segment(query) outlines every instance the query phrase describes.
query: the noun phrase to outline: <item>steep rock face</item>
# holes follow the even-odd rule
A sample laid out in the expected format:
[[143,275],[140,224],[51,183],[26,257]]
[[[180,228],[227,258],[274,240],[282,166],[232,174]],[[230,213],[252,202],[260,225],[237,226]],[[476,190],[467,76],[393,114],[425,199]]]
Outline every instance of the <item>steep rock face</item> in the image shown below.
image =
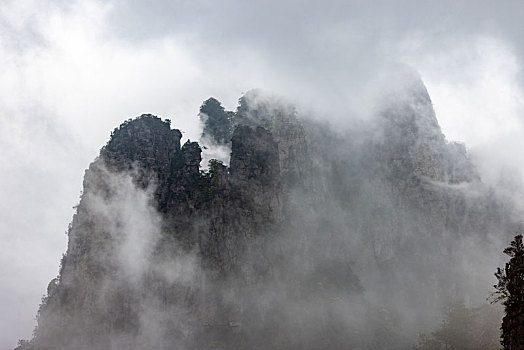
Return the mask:
[[450,183],[470,182],[478,179],[471,163],[467,158],[464,146],[454,143],[448,145],[438,123],[433,109],[431,100],[425,87],[418,77],[410,77],[402,88],[401,92],[392,94],[385,103],[381,113],[382,142],[377,146],[380,162],[390,170],[392,180],[408,176],[425,178],[435,181]]
[[[119,129],[113,132],[111,140],[100,152],[100,157],[108,168],[112,171],[120,172],[132,170],[143,173],[136,175],[137,179],[145,189],[149,183],[152,180],[160,184],[166,183],[171,175],[172,168],[179,157],[174,157],[175,153],[180,152],[180,140],[182,135],[180,131],[176,129],[171,130],[169,122],[161,122],[159,118],[151,115],[143,115],[140,119],[133,121],[129,120],[121,125]],[[158,197],[162,194],[159,188]],[[155,178],[147,178],[154,174]],[[160,203],[165,199],[160,198]]]
[[[488,188],[481,183],[472,163],[467,154],[464,145],[447,142],[438,124],[428,92],[418,77],[407,76],[402,83],[399,91],[394,91],[384,101],[375,126],[376,137],[365,144],[364,157],[369,164],[359,165],[372,184],[381,190],[370,192],[377,195],[370,203],[378,215],[387,216],[394,225],[379,230],[374,244],[376,257],[383,262],[392,258],[398,250],[417,239],[422,239],[428,242],[434,239],[433,243],[440,252],[450,255],[454,245],[460,248],[459,239],[472,233],[486,235],[501,224],[498,206]],[[404,222],[410,222],[409,227],[403,226]],[[368,222],[379,222],[382,220],[369,220]]]
[[[70,228],[67,255],[63,257],[59,279],[51,282],[47,299],[39,312],[39,326],[35,338],[35,349],[106,349],[112,347],[138,346],[128,339],[130,334],[136,334],[140,328],[141,318],[141,295],[135,286],[144,284],[146,279],[154,275],[155,271],[145,271],[146,267],[141,260],[148,259],[160,239],[160,218],[153,208],[162,209],[165,205],[166,189],[169,179],[181,172],[183,177],[189,174],[184,169],[193,165],[184,148],[180,149],[181,133],[177,130],[171,130],[168,123],[150,115],[144,115],[138,119],[124,123],[115,131],[111,140],[102,150],[99,158],[91,164],[85,175],[83,194]],[[159,183],[154,194],[146,189],[150,183]],[[147,294],[157,295],[156,290],[147,290]],[[133,219],[129,216],[144,215]]]
[[[204,291],[202,281],[209,279],[211,284],[231,277],[253,282],[267,274],[269,263],[263,253],[263,244],[273,224],[281,218],[278,146],[271,135],[264,128],[238,127],[233,137],[230,174],[223,165],[217,163],[209,174],[202,174],[199,169],[201,159],[199,144],[188,141],[180,148],[180,131],[169,129],[169,124],[149,115],[144,116],[123,124],[114,132],[110,141],[86,173],[83,195],[70,229],[68,252],[63,260],[59,279],[52,282],[47,299],[40,311],[38,331],[35,338],[35,349],[76,349],[141,348],[148,339],[142,335],[144,303],[179,309],[178,316],[185,315],[184,324],[165,325],[157,337],[163,341],[148,344],[154,348],[167,348],[173,345],[194,346],[197,336],[202,339],[216,331],[217,324],[226,323],[230,311],[224,310],[219,296],[209,299],[213,290],[221,292],[219,287],[209,287]],[[177,265],[175,257],[188,256],[188,260],[195,259],[195,253],[200,260],[186,268],[194,269],[198,280],[182,282],[163,277],[155,265]],[[126,215],[145,214],[145,218],[137,218],[135,223],[124,222]],[[201,334],[203,325],[213,331]],[[138,266],[128,272],[129,264]],[[144,260],[130,263],[133,259]]]
[[[392,94],[391,99],[386,99],[374,125],[373,136],[356,148],[355,157],[347,157],[347,165],[336,162],[338,170],[353,180],[341,190],[352,215],[348,225],[360,238],[358,247],[370,253],[363,254],[362,267],[359,275],[368,292],[386,303],[396,300],[393,304],[400,309],[406,307],[423,310],[463,296],[466,290],[469,300],[482,300],[488,292],[481,292],[480,285],[490,286],[489,277],[467,278],[462,272],[456,273],[456,267],[464,264],[463,259],[477,259],[481,263],[482,252],[488,249],[490,234],[506,235],[515,229],[513,213],[501,203],[492,189],[482,183],[463,146],[455,143],[448,143],[438,126],[428,93],[420,80],[407,81],[400,92]],[[424,315],[414,315],[413,322],[426,322]],[[472,253],[473,242],[484,242]],[[392,292],[380,291],[386,284]],[[401,284],[410,284],[408,289]]]
[[[213,198],[205,210],[210,214],[209,235],[203,237],[204,242],[202,246],[203,256],[207,258],[212,256],[211,265],[222,266],[224,271],[229,271],[250,268],[246,265],[240,265],[241,256],[243,252],[252,248],[258,239],[263,239],[269,232],[272,225],[279,221],[281,216],[279,198],[280,194],[278,158],[278,150],[277,145],[270,134],[263,128],[253,129],[247,126],[243,126],[236,129],[232,139],[231,163],[229,175],[221,164],[215,169],[211,179],[213,183]],[[253,276],[244,276],[245,279]],[[259,258],[265,260],[264,256]]]
[[[203,104],[228,119],[232,126],[230,166],[212,160],[208,172],[200,171],[201,149],[198,143],[189,141],[180,147],[181,133],[160,119],[148,114],[120,125],[85,175],[83,195],[70,228],[68,248],[58,278],[52,282],[40,311],[34,349],[229,349],[277,348],[296,349],[341,348],[402,349],[408,347],[412,339],[405,329],[397,329],[397,316],[414,332],[435,313],[442,300],[464,296],[475,279],[461,270],[460,250],[473,241],[483,240],[489,231],[505,232],[511,229],[510,212],[500,206],[491,190],[481,183],[463,145],[447,143],[439,127],[427,91],[421,82],[415,79],[385,103],[374,126],[374,136],[363,141],[358,131],[337,130],[315,121],[300,122],[294,107],[275,97],[253,90],[242,97],[235,115],[223,110],[217,100]],[[229,140],[219,136],[220,143],[229,144]],[[207,131],[216,135],[217,125]]]
[[279,162],[282,181],[286,187],[292,187],[297,184],[303,185],[303,180],[307,175],[307,144],[305,132],[302,124],[297,120],[295,107],[276,96],[269,95],[257,90],[251,90],[240,99],[235,119],[236,125],[246,125],[262,127],[268,130],[278,144]]
[[279,166],[279,159],[278,146],[269,132],[265,129],[261,127],[252,128],[248,126],[240,126],[236,129],[232,140],[231,175],[234,180],[239,182],[250,181],[262,185],[273,182],[278,178],[280,169]]

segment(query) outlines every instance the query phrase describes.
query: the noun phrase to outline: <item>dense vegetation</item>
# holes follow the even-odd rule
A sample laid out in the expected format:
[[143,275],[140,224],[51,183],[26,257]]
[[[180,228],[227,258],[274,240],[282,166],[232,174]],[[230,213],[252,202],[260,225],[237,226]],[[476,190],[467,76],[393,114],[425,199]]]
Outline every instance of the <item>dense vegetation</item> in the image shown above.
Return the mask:
[[498,284],[494,286],[496,290],[494,301],[502,301],[505,309],[505,314],[502,324],[502,340],[501,342],[506,350],[515,350],[524,348],[524,247],[522,234],[518,234],[504,251],[506,255],[510,256],[510,261],[506,264],[504,269],[498,267],[495,275],[498,280]]

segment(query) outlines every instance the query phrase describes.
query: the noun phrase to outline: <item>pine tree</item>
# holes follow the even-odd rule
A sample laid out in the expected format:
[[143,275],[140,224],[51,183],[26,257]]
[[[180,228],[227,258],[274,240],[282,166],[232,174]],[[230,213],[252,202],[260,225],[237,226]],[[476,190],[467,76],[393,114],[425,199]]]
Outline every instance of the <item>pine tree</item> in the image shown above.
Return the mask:
[[502,301],[505,308],[505,314],[502,324],[502,337],[501,342],[505,350],[511,350],[524,349],[524,247],[522,234],[518,234],[504,251],[511,259],[506,265],[504,269],[498,268],[495,274],[498,280],[498,284],[494,286],[497,291],[493,294],[497,297],[493,301]]

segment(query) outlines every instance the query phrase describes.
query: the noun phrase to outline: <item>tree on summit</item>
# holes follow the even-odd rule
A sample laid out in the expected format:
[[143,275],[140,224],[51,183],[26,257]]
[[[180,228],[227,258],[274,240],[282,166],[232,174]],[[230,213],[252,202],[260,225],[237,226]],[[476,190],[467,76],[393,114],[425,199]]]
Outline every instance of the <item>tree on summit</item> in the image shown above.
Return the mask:
[[226,144],[230,142],[232,137],[233,127],[234,112],[229,111],[225,111],[220,102],[212,97],[204,102],[200,108],[199,116],[204,125],[202,137],[206,137],[217,144]]

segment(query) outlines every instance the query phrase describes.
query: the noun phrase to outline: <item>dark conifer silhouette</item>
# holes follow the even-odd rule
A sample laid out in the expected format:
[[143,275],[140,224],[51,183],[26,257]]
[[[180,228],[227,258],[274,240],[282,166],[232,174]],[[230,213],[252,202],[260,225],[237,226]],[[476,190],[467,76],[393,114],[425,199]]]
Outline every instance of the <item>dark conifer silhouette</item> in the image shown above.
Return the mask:
[[522,234],[518,234],[504,251],[504,253],[511,257],[510,261],[506,264],[504,269],[498,267],[495,275],[499,281],[495,286],[496,291],[494,294],[494,302],[502,301],[505,308],[505,314],[502,324],[502,331],[501,342],[505,350],[511,350],[524,349],[524,247]]

